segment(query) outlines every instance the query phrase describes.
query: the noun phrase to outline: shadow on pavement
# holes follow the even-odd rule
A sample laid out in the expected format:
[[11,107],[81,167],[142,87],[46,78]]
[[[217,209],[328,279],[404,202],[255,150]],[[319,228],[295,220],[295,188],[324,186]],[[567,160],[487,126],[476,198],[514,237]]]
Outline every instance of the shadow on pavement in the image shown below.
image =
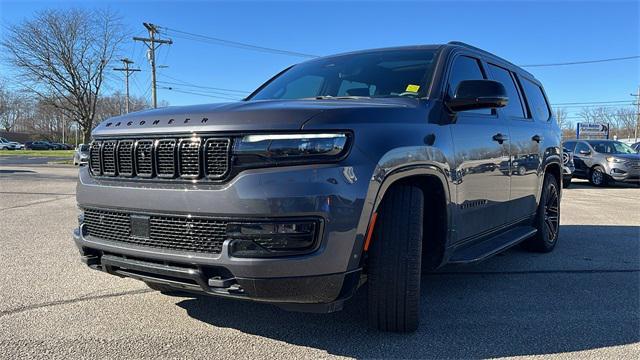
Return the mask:
[[[270,305],[204,297],[183,299],[177,303],[192,317],[217,327],[224,327],[292,344],[320,349],[330,354],[362,358],[478,358],[559,353],[592,349],[640,342],[640,318],[638,312],[640,293],[638,262],[631,268],[584,269],[572,271],[554,268],[560,261],[553,262],[543,272],[525,268],[524,271],[511,272],[514,267],[511,257],[538,256],[540,254],[526,254],[521,250],[512,250],[504,256],[493,258],[490,265],[465,266],[467,271],[425,274],[422,283],[422,323],[417,332],[410,334],[380,333],[366,326],[366,285],[348,302],[343,311],[330,314],[312,314],[287,312]],[[616,251],[637,254],[639,228],[632,226],[572,226],[563,226],[560,248],[580,249],[585,241],[601,241],[599,234],[621,234],[625,241],[609,241]],[[536,259],[542,263],[545,256],[554,256],[555,252]],[[609,255],[609,262],[615,265],[616,259]],[[497,267],[504,272],[486,271]]]

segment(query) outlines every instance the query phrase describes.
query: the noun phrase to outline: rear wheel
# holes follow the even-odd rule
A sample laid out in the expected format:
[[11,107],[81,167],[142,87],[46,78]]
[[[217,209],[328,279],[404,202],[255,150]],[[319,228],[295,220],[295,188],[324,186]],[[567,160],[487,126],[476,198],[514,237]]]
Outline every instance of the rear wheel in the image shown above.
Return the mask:
[[559,234],[560,208],[560,192],[558,186],[558,182],[553,175],[547,174],[544,179],[544,183],[540,201],[536,215],[535,224],[537,232],[533,237],[525,241],[524,246],[529,250],[537,252],[549,252],[553,250],[557,242]]
[[382,331],[405,332],[416,331],[419,321],[421,264],[424,202],[423,193],[419,188],[408,185],[400,185],[391,188],[383,200],[374,230],[368,261],[368,316],[370,325]]
[[604,170],[600,165],[594,167],[591,171],[589,178],[589,180],[592,185],[599,186],[606,186],[607,184],[607,176]]

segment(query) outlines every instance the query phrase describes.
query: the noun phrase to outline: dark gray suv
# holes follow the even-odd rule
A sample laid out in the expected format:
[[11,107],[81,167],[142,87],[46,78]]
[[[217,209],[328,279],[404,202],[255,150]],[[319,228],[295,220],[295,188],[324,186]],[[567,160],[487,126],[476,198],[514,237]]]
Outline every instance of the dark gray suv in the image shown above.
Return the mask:
[[[371,326],[388,331],[413,331],[419,326],[421,271],[432,270],[449,263],[473,263],[520,243],[532,251],[549,252],[558,240],[562,175],[560,132],[540,83],[531,74],[500,58],[469,45],[455,42],[444,45],[403,47],[363,51],[315,59],[283,70],[241,102],[157,109],[105,120],[94,130],[88,166],[80,167],[76,198],[81,211],[74,237],[86,265],[115,275],[143,280],[152,288],[165,292],[185,291],[271,303],[290,310],[322,312],[338,311],[362,284],[368,283],[368,309]],[[515,174],[514,158],[525,155],[535,163]]]

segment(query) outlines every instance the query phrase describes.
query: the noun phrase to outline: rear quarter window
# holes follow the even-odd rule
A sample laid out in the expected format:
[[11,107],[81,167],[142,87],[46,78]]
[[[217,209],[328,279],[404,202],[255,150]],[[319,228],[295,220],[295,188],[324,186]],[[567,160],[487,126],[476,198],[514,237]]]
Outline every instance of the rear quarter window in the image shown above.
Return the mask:
[[548,104],[546,99],[542,90],[538,85],[531,81],[525,78],[520,78],[528,105],[531,112],[531,116],[535,119],[541,121],[548,121],[550,117],[550,113]]

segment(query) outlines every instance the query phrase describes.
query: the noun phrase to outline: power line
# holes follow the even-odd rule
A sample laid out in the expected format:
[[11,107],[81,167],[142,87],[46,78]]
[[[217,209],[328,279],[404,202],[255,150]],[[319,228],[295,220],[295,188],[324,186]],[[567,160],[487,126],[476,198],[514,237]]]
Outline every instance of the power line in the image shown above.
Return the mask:
[[554,103],[550,104],[553,106],[562,105],[571,105],[596,104],[600,104],[621,103],[628,103],[631,101],[629,100],[616,100],[612,101],[600,101],[580,102],[572,102],[558,103]]
[[206,89],[218,90],[222,91],[235,92],[245,94],[249,93],[252,91],[239,90],[224,88],[199,85],[198,85],[194,83],[188,82],[175,77],[170,76],[165,74],[164,76],[180,83],[180,85],[188,85],[192,87],[196,87]]
[[195,95],[206,97],[216,98],[229,100],[238,101],[241,99],[222,96],[208,94],[190,91],[178,89],[171,87],[161,87],[161,89],[169,90],[172,91],[180,93]]
[[246,94],[242,94],[223,91],[214,90],[210,90],[206,88],[196,86],[192,86],[185,84],[173,82],[159,81],[157,82],[160,84],[166,85],[168,86],[175,85],[189,88],[189,90],[197,91],[202,93],[206,93],[222,95],[227,96],[237,96],[242,97],[246,96]]
[[557,66],[576,65],[587,64],[607,62],[627,60],[640,58],[640,55],[635,55],[633,56],[623,57],[603,59],[592,60],[578,61],[566,62],[558,63],[536,64],[518,65],[521,67],[546,67]]
[[308,58],[315,58],[319,56],[311,54],[294,51],[273,48],[261,46],[235,41],[228,40],[209,36],[183,31],[162,26],[156,26],[159,28],[171,32],[173,37],[181,37],[185,39],[197,41],[238,48],[262,52],[281,55],[287,55]]

